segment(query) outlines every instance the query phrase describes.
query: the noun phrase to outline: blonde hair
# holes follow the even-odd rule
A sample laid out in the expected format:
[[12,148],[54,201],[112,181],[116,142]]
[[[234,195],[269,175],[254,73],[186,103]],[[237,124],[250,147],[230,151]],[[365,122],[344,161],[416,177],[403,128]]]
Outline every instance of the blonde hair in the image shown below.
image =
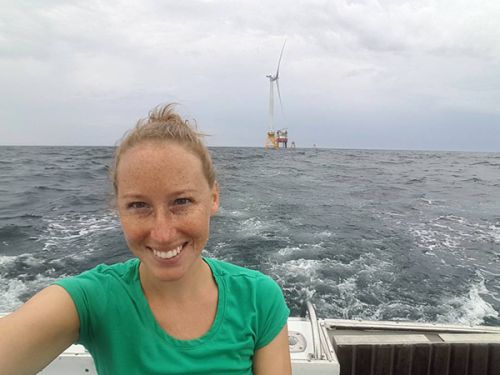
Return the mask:
[[202,139],[205,135],[197,131],[198,130],[174,111],[176,103],[171,103],[164,105],[160,105],[151,110],[148,117],[139,120],[134,128],[127,132],[117,146],[114,155],[114,161],[110,172],[110,176],[113,186],[115,195],[118,191],[117,176],[117,171],[122,155],[131,148],[143,142],[173,142],[183,146],[194,153],[201,160],[203,172],[211,188],[215,183],[215,171],[210,154]]

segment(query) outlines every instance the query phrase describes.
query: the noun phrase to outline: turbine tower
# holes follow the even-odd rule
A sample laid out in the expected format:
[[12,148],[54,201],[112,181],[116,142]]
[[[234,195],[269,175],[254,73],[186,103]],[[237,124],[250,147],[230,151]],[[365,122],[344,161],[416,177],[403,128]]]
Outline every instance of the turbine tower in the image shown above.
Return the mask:
[[266,76],[269,80],[270,85],[269,104],[269,128],[267,134],[267,138],[265,148],[271,147],[275,148],[279,148],[279,140],[286,140],[283,142],[286,148],[287,139],[282,137],[281,137],[286,130],[278,130],[278,138],[276,137],[276,133],[274,130],[274,85],[275,83],[278,95],[281,111],[282,109],[282,105],[279,84],[279,73],[280,65],[286,43],[286,39],[283,45],[278,62],[276,73],[274,76],[271,74]]

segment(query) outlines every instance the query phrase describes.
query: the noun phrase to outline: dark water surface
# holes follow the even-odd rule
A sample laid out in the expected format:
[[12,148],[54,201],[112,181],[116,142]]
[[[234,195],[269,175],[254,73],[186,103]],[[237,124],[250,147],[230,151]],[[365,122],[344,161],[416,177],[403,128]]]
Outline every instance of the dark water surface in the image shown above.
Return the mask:
[[[293,315],[298,315],[303,299],[311,299],[317,307],[319,316],[332,318],[403,319],[438,322],[500,325],[500,154],[485,153],[345,150],[293,150],[268,151],[255,148],[212,148],[221,188],[221,210],[212,223],[212,236],[206,248],[206,255],[260,270],[276,279],[282,287]],[[110,208],[107,172],[113,149],[104,147],[0,147],[0,311],[10,311],[38,290],[58,278],[80,272],[99,263],[121,261],[131,257],[121,234],[117,217]]]

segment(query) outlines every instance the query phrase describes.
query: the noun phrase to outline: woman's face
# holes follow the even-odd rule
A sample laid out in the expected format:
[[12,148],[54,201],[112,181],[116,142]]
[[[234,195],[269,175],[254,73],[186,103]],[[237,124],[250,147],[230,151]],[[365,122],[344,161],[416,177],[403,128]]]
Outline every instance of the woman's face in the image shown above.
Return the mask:
[[219,199],[217,186],[210,187],[203,172],[201,160],[193,153],[183,146],[172,142],[145,142],[132,147],[123,154],[117,168],[117,201],[120,218],[126,241],[132,253],[141,260],[141,275],[161,281],[175,281],[195,270],[201,261],[200,254],[208,239],[210,218],[218,209]]

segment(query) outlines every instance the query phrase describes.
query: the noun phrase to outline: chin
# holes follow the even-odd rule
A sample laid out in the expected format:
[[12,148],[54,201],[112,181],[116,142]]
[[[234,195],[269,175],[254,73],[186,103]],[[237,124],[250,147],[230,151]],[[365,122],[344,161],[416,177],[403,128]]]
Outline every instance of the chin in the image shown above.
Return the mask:
[[142,264],[143,270],[145,273],[151,276],[156,280],[160,282],[179,281],[187,274],[195,269],[195,265],[201,260],[201,251],[196,252],[188,247],[183,249],[179,255],[173,258],[167,259],[161,259],[153,255],[149,250],[145,253],[140,254],[139,258]]

